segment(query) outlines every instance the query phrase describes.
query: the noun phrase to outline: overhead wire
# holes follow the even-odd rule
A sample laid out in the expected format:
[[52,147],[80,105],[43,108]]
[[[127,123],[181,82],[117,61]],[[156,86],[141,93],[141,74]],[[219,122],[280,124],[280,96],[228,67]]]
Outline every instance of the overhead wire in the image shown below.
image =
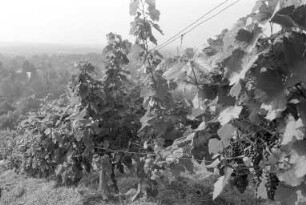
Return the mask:
[[158,47],[170,41],[174,38],[179,37],[177,36],[181,37],[182,36],[181,33],[182,33],[186,30],[194,25],[202,19],[220,7],[229,1],[231,0],[226,0],[222,2],[216,6],[205,13],[193,22],[182,29],[174,35],[168,39],[168,40],[157,46]]
[[236,0],[236,1],[224,8],[218,12],[207,19],[197,24],[190,29],[185,32],[179,36],[175,38],[170,41],[165,41],[168,43],[164,43],[159,46],[156,47],[151,50],[160,50],[165,47],[172,43],[178,39],[181,38],[181,35],[185,36],[187,34],[194,30],[194,29],[207,22],[224,12],[228,9],[235,5],[236,4],[240,1],[242,0]]
[[[99,147],[94,147],[101,150],[103,150],[108,151],[114,153],[123,153],[127,154],[142,155],[158,156],[160,154],[158,154],[151,152],[136,152],[125,150],[118,149],[118,150],[111,149],[102,147],[97,146]],[[205,158],[201,159],[198,159],[192,156],[183,156],[185,157],[178,157],[181,159],[192,159],[201,161]],[[205,162],[214,162],[211,160],[205,160]],[[170,158],[175,158],[174,156],[172,157],[167,157]],[[184,153],[182,154],[187,154],[189,155],[189,153]]]

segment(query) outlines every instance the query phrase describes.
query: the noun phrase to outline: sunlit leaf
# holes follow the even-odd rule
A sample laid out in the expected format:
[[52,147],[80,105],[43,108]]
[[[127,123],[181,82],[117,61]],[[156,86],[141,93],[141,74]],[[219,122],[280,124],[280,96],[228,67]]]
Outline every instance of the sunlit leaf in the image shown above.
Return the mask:
[[232,120],[238,118],[242,110],[242,107],[240,106],[232,106],[227,108],[221,112],[218,118],[218,122],[219,121],[221,125],[224,125],[228,123]]
[[292,186],[298,186],[304,181],[304,177],[306,174],[306,143],[303,141],[296,141],[292,146],[292,148],[290,154],[290,160],[289,162],[291,165],[290,169],[282,172],[278,173],[278,178],[286,184]]
[[223,191],[226,185],[227,185],[233,171],[233,169],[228,167],[226,169],[225,167],[225,172],[224,176],[221,176],[214,185],[213,200],[217,198]]
[[209,153],[214,154],[214,155],[219,153],[219,152],[223,150],[224,147],[221,140],[215,139],[210,139],[208,145],[209,149]]
[[280,0],[258,0],[254,9],[253,8],[253,13],[255,13],[255,16],[254,14],[253,19],[259,23],[261,23],[263,24],[270,20],[274,13],[276,8],[279,1]]
[[236,132],[236,128],[231,124],[226,124],[220,128],[217,133],[223,143],[223,144],[226,148],[230,143],[230,139],[234,136]]
[[288,144],[289,143],[295,140],[302,140],[304,137],[305,131],[305,127],[300,117],[298,120],[295,120],[291,114],[287,120],[287,123],[284,134],[283,133],[282,145]]

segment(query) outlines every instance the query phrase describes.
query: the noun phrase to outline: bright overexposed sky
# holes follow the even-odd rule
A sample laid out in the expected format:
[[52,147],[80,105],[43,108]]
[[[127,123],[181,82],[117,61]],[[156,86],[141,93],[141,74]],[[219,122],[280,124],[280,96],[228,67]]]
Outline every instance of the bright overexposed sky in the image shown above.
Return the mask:
[[[125,38],[133,39],[129,34],[129,26],[132,19],[129,15],[129,4],[130,0],[0,0],[0,42],[44,43],[69,44],[96,45],[105,43],[105,35],[111,31],[120,34]],[[225,0],[156,0],[157,8],[161,11],[160,22],[160,26],[164,30],[165,36],[157,36],[158,42],[161,43],[192,22],[209,10]],[[222,29],[231,27],[235,23],[237,19],[249,13],[254,5],[256,0],[241,0],[240,2],[220,15],[199,27],[184,38],[184,46],[198,46],[204,43],[206,39],[219,33]],[[181,43],[178,40],[171,45],[176,46]],[[227,5],[235,1],[231,0]]]

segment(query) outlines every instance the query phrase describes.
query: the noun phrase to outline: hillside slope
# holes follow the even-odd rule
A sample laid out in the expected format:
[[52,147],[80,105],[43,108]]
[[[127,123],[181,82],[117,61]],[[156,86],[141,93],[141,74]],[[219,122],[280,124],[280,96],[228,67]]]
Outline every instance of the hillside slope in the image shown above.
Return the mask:
[[121,200],[117,200],[106,202],[103,201],[96,189],[98,176],[95,173],[82,180],[79,186],[73,187],[56,186],[55,182],[42,179],[31,178],[21,174],[17,174],[11,170],[5,170],[0,164],[0,187],[3,188],[0,200],[0,205],[156,205],[160,204],[165,205],[183,205],[187,204],[192,205],[248,205],[255,204],[250,194],[240,194],[236,191],[232,189],[228,189],[223,195],[213,202],[211,193],[213,184],[211,180],[214,176],[206,177],[202,174],[197,177],[184,176],[186,177],[179,177],[179,180],[173,181],[170,185],[159,187],[159,193],[156,198],[140,199],[132,203],[128,199],[137,191],[133,188],[133,184],[136,184],[136,179],[132,176],[118,177],[118,184],[121,193],[129,193],[125,200],[122,196]]

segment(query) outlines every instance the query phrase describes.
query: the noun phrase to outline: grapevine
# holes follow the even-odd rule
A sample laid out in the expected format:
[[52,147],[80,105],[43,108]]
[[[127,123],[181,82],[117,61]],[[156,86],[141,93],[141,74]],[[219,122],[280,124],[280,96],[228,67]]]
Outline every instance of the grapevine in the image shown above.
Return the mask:
[[[58,175],[65,184],[78,182],[86,172],[91,172],[93,162],[98,161],[100,172],[102,197],[106,200],[104,176],[108,175],[117,193],[116,170],[123,171],[123,164],[130,168],[133,160],[137,168],[138,190],[131,200],[135,200],[140,196],[156,196],[158,183],[170,175],[177,179],[184,173],[194,174],[196,163],[203,163],[208,169],[214,168],[220,175],[214,185],[213,199],[218,198],[229,185],[243,193],[249,190],[255,190],[255,197],[278,201],[282,204],[290,204],[299,203],[297,191],[305,198],[306,194],[305,180],[306,170],[305,166],[306,86],[305,68],[306,62],[306,5],[301,1],[269,0],[259,0],[250,15],[239,19],[233,28],[224,30],[214,39],[209,39],[207,47],[197,53],[188,48],[184,55],[165,60],[160,52],[153,47],[158,44],[154,32],[164,34],[158,24],[160,13],[154,0],[132,0],[130,4],[130,15],[135,18],[131,23],[130,33],[135,37],[134,45],[113,32],[107,35],[108,44],[103,51],[106,59],[104,76],[97,74],[93,65],[88,62],[82,62],[76,68],[70,82],[68,94],[52,102],[45,102],[43,107],[36,112],[32,112],[18,127],[23,134],[18,150],[22,157],[18,165],[21,171],[34,175],[45,176]],[[128,54],[133,51],[132,47],[137,50],[142,64],[140,78],[131,80],[127,68],[129,64]],[[271,26],[271,35],[267,35],[264,29],[266,25]],[[281,28],[276,33],[273,27],[277,23]],[[284,198],[283,194],[291,196]]]
[[[305,78],[303,74],[305,62],[305,45],[296,42],[305,42],[304,26],[303,21],[305,17],[305,6],[301,3],[291,3],[280,1],[267,0],[257,2],[252,14],[240,19],[236,25],[230,30],[224,30],[217,40],[209,40],[209,47],[202,50],[206,54],[184,56],[185,60],[179,60],[168,68],[162,70],[162,76],[169,82],[176,82],[175,92],[183,95],[186,101],[192,102],[187,110],[187,118],[200,122],[197,127],[182,131],[185,140],[175,141],[164,149],[169,150],[176,149],[189,150],[198,161],[205,160],[210,161],[212,155],[217,156],[217,160],[209,167],[216,166],[222,176],[219,180],[225,180],[221,183],[217,182],[215,186],[214,198],[218,197],[227,183],[235,187],[243,193],[249,186],[249,178],[253,179],[253,185],[258,197],[262,197],[258,187],[265,182],[268,197],[271,201],[278,198],[273,196],[278,187],[290,185],[303,187],[302,182],[306,173],[295,170],[296,174],[293,185],[289,175],[290,170],[285,170],[279,165],[289,163],[283,160],[283,156],[293,155],[300,151],[304,145],[298,148],[297,143],[304,138],[305,109]],[[269,22],[281,25],[284,29],[270,36],[265,35],[261,26]],[[286,24],[283,14],[292,20],[292,24]],[[161,158],[167,163],[176,161],[168,160],[166,155]],[[178,161],[187,155],[183,154],[174,159]],[[202,149],[209,149],[208,153],[203,152]],[[181,142],[185,143],[183,147],[179,147]],[[154,73],[152,69],[148,73]],[[212,124],[218,125],[212,128]],[[262,179],[266,177],[266,181]]]
[[[101,80],[97,73],[94,66],[88,62],[81,62],[76,65],[74,74],[72,75],[69,86],[69,93],[61,98],[50,102],[46,101],[43,107],[36,112],[30,113],[27,118],[19,126],[19,130],[25,134],[19,145],[19,151],[23,156],[19,170],[33,176],[56,176],[59,182],[67,185],[76,183],[87,173],[92,171],[94,162],[96,157],[101,158],[99,167],[104,174],[109,174],[110,179],[116,191],[118,192],[115,170],[123,171],[123,164],[131,168],[131,155],[126,156],[122,153],[115,150],[123,150],[138,149],[132,144],[137,144],[137,131],[140,127],[139,118],[143,112],[142,106],[138,103],[141,99],[139,95],[139,88],[128,80],[128,71],[124,68],[129,62],[127,56],[129,52],[131,45],[127,40],[122,40],[121,36],[116,34],[111,33],[107,35],[108,45],[104,50],[107,59],[106,66],[107,71]],[[106,176],[102,176],[104,180],[100,179],[101,183],[100,187],[104,199],[108,198],[105,193]]]

